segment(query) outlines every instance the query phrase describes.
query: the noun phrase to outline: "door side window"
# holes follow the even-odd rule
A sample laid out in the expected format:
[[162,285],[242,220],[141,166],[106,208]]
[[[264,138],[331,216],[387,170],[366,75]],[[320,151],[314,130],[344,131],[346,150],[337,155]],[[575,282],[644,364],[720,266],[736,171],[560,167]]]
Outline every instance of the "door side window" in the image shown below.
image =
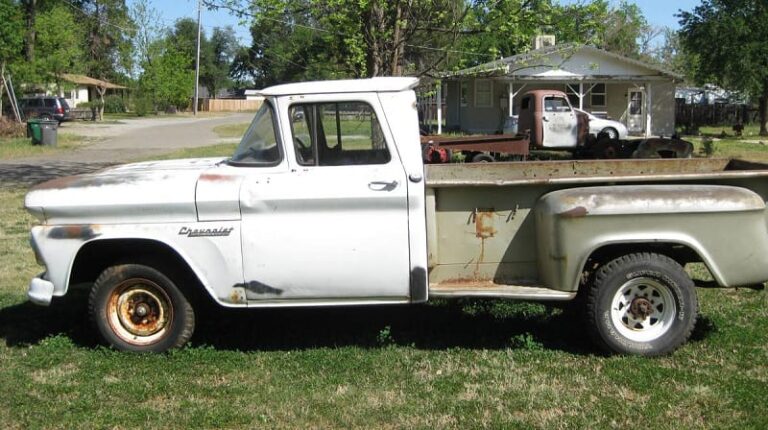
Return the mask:
[[299,104],[291,106],[289,112],[294,146],[296,150],[298,164],[303,165],[332,166],[386,164],[391,158],[376,114],[369,104],[362,102],[339,102],[335,103]]
[[570,112],[571,110],[569,105],[565,98],[559,97],[546,97],[544,105],[546,112]]

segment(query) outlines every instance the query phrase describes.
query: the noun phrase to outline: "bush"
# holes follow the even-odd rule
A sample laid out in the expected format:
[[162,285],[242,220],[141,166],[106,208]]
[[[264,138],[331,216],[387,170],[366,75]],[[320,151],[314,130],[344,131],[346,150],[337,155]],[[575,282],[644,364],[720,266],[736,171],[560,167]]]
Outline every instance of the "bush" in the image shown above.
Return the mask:
[[117,95],[110,95],[105,97],[104,102],[104,113],[123,113],[127,112],[126,106],[123,98]]
[[7,138],[18,138],[26,136],[26,129],[25,125],[14,121],[1,116],[0,117],[0,137]]
[[150,113],[154,113],[154,105],[152,100],[150,97],[142,95],[136,98],[134,102],[134,109],[138,117],[139,116],[145,116]]

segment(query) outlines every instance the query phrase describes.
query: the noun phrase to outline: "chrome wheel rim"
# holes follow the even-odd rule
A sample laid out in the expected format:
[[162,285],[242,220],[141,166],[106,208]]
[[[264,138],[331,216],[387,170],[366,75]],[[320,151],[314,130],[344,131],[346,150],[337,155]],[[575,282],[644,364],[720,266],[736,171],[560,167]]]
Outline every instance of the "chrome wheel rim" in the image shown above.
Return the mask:
[[112,291],[107,304],[107,318],[113,332],[124,341],[136,345],[148,345],[158,341],[168,334],[173,316],[173,310],[170,299],[163,289],[153,282],[146,279],[131,279],[123,282]]
[[663,336],[670,328],[677,313],[677,305],[671,290],[668,286],[652,278],[644,277],[630,279],[618,289],[612,300],[611,307],[611,321],[618,332],[627,339],[638,342],[647,342],[655,340]]

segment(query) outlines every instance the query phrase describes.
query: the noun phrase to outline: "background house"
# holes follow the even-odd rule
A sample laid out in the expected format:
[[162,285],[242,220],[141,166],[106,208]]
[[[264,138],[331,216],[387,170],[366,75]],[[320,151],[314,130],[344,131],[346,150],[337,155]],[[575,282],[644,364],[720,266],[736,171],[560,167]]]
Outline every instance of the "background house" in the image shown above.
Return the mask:
[[447,127],[475,133],[492,133],[502,130],[506,119],[517,114],[520,96],[532,89],[557,89],[567,93],[573,106],[593,113],[604,114],[626,124],[631,134],[641,136],[661,135],[669,136],[675,133],[675,86],[683,77],[657,67],[588,45],[570,44],[555,45],[553,36],[538,36],[534,50],[453,73],[445,77],[438,91],[445,93],[437,97],[445,99],[445,118]]

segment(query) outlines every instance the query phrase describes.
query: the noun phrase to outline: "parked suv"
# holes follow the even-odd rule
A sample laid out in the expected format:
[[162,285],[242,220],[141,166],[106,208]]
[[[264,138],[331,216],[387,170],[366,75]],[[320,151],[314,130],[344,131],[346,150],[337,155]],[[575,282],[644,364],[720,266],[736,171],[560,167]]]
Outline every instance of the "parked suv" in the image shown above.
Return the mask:
[[70,107],[64,98],[52,96],[37,96],[33,97],[25,97],[19,99],[19,107],[26,118],[31,118],[50,119],[57,120],[59,123],[72,120],[70,112]]

